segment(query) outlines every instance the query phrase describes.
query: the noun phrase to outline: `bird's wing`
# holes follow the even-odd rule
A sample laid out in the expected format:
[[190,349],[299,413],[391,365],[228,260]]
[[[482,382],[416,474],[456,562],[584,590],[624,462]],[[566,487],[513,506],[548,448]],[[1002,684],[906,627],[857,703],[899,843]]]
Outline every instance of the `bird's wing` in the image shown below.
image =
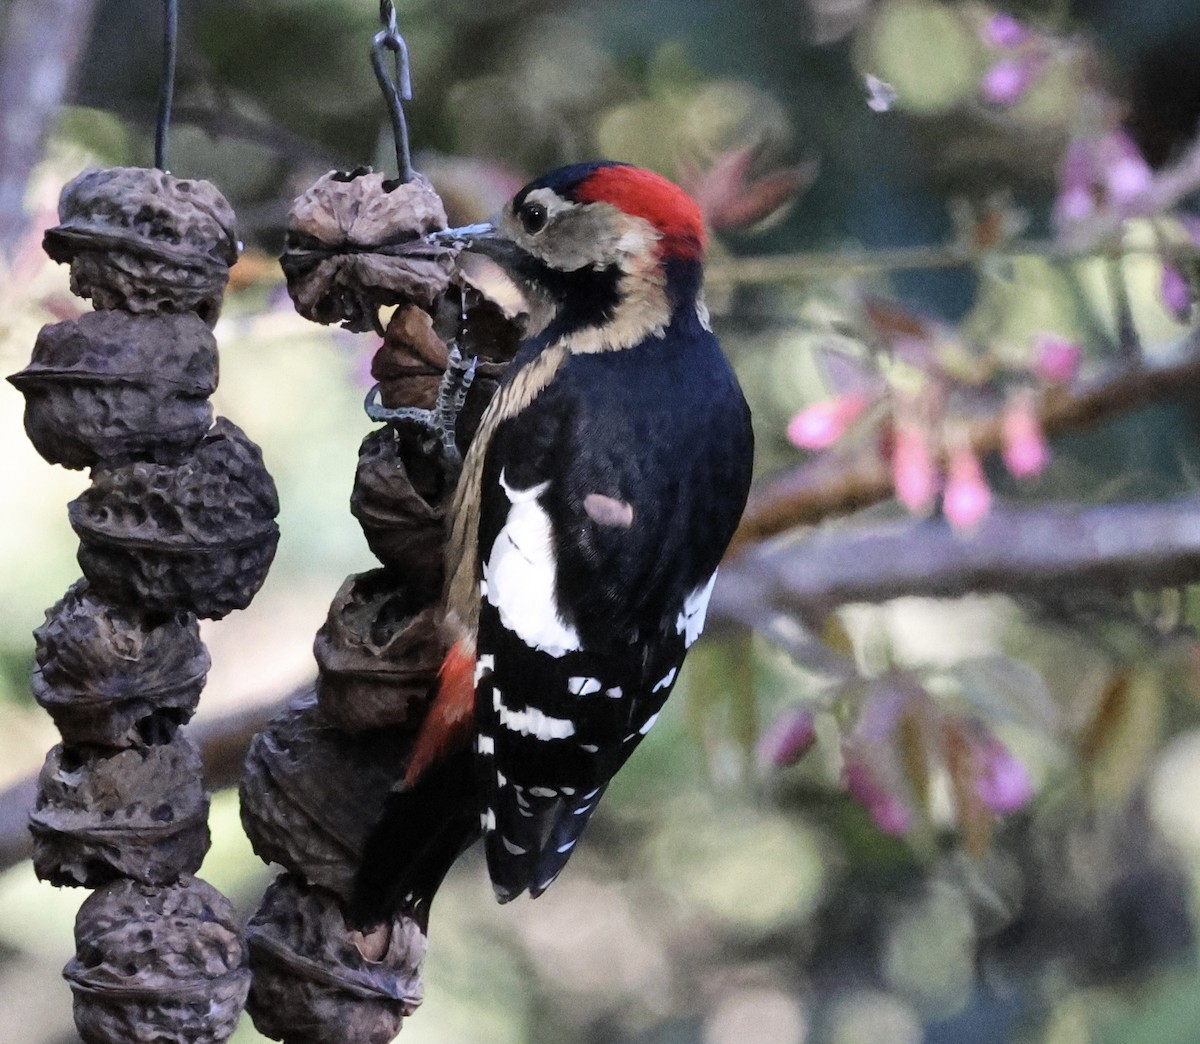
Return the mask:
[[675,682],[686,651],[700,633],[716,567],[742,506],[738,494],[697,503],[694,489],[704,487],[687,462],[707,458],[679,432],[612,430],[647,411],[596,413],[594,383],[586,396],[573,397],[567,383],[497,430],[483,467],[479,540],[481,610],[477,640],[476,695],[477,756],[485,798],[482,820],[489,867],[498,896],[505,901],[527,889],[538,895],[562,869],[609,780],[649,730]]

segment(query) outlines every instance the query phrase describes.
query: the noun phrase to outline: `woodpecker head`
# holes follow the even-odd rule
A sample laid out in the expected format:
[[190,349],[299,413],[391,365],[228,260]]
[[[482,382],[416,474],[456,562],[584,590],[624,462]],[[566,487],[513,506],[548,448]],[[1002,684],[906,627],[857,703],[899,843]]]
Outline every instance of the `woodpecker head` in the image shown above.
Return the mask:
[[514,279],[529,301],[532,333],[553,325],[561,334],[585,333],[580,345],[589,343],[587,332],[601,339],[600,348],[627,347],[667,324],[673,311],[683,307],[695,308],[705,241],[704,223],[698,206],[682,189],[656,173],[624,164],[603,161],[560,168],[533,181],[516,195],[495,223],[438,234],[492,258]]

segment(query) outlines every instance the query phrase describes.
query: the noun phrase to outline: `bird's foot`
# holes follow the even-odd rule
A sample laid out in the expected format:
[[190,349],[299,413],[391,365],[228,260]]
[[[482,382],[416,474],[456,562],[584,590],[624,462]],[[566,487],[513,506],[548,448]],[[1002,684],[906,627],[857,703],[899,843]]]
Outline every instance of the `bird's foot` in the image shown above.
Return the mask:
[[377,383],[370,389],[364,401],[364,410],[372,421],[388,423],[407,422],[422,426],[428,434],[431,446],[438,445],[447,460],[456,465],[461,465],[462,459],[456,443],[456,428],[458,419],[475,376],[478,361],[476,357],[465,358],[456,344],[451,344],[447,368],[440,382],[436,402],[432,409],[413,407],[388,408],[379,401],[380,388]]

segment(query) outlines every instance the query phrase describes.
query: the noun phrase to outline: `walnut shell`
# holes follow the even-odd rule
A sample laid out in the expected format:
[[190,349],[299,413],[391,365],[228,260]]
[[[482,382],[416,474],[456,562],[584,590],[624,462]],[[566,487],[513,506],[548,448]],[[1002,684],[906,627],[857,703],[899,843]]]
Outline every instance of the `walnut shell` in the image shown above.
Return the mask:
[[442,376],[447,367],[449,350],[434,330],[432,316],[422,308],[410,305],[397,308],[388,323],[383,343],[371,361],[371,375],[379,382],[381,403],[388,408],[415,407],[430,409],[435,405]]
[[183,612],[147,619],[137,612],[117,607],[95,596],[85,580],[79,580],[46,615],[46,622],[35,631],[37,668],[32,677],[33,696],[50,713],[66,744],[90,744],[118,747],[170,738],[177,726],[191,719],[212,661],[200,637],[196,616]]
[[80,539],[79,564],[98,594],[120,604],[138,605],[156,613],[184,609],[204,618],[218,619],[248,605],[266,577],[280,535],[274,519],[279,509],[275,486],[262,461],[261,450],[235,425],[221,417],[190,457],[175,466],[139,462],[94,472],[92,486],[69,505],[69,519]]
[[336,594],[325,623],[317,633],[313,648],[319,670],[316,693],[328,720],[347,731],[419,723],[428,703],[448,647],[441,630],[441,606],[429,603],[430,592],[398,586],[395,575],[383,569],[350,576]]
[[242,823],[255,851],[264,861],[277,863],[349,901],[368,837],[382,816],[388,794],[404,773],[413,736],[395,729],[381,729],[352,736],[330,725],[318,706],[311,690],[294,700],[250,744],[240,785]]
[[342,323],[345,328],[357,331],[377,330],[379,306],[412,302],[430,308],[448,286],[456,250],[421,238],[447,226],[441,201],[426,178],[418,174],[408,184],[388,181],[383,173],[360,168],[352,172],[328,172],[292,203],[281,264],[298,313],[319,323]]
[[76,953],[63,972],[73,991],[75,1022],[85,1044],[127,1044],[136,1040],[162,1044],[218,1044],[233,1035],[251,983],[246,950],[232,904],[212,886],[197,878],[185,877],[175,884],[159,888],[120,879],[91,895],[81,906],[75,925]]
[[58,885],[94,887],[120,876],[151,884],[166,884],[198,869],[210,843],[207,822],[209,800],[203,784],[199,752],[180,732],[168,744],[126,749],[109,756],[85,755],[57,745],[49,751],[39,777],[36,805],[30,814],[30,828],[34,838],[34,867],[38,877]]
[[42,328],[37,339],[30,365],[7,379],[26,397],[25,430],[36,450],[47,460],[76,470],[106,461],[139,457],[167,461],[194,447],[209,429],[214,416],[208,398],[216,388],[218,368],[216,343],[209,328],[194,314],[135,317],[123,312],[101,311]]
[[246,927],[253,978],[247,1009],[260,1033],[290,1044],[386,1044],[400,1031],[402,1020],[420,1004],[424,990],[418,973],[426,951],[426,938],[414,922],[404,917],[365,934],[346,925],[335,897],[309,886],[295,876],[283,874],[268,888],[260,908]]
[[161,170],[141,168],[87,169],[64,187],[59,204],[59,225],[45,232],[44,249],[54,261],[71,264],[71,288],[77,295],[92,299],[97,309],[120,309],[138,314],[194,311],[211,326],[217,319],[228,274],[239,253],[233,210],[220,192],[208,181],[177,178]]
[[374,556],[404,579],[405,586],[432,601],[440,594],[444,574],[443,557],[446,512],[453,493],[440,448],[424,449],[425,439],[411,429],[386,426],[369,433],[361,443],[355,481],[350,500],[350,510],[359,523]]

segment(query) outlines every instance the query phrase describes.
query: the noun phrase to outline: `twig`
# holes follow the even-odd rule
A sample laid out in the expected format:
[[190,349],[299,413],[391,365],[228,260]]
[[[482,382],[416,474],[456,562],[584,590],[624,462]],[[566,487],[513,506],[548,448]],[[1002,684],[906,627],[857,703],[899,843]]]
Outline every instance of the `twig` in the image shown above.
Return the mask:
[[[855,455],[840,456],[833,452],[821,455],[759,488],[752,496],[730,552],[738,554],[751,544],[800,525],[810,524],[884,500],[892,494],[892,481],[888,462],[870,448]],[[1151,366],[1124,366],[1074,390],[1050,393],[1038,404],[1042,428],[1050,435],[1079,430],[1151,402],[1193,394],[1200,377],[1200,330],[1190,334],[1171,361]],[[969,439],[978,453],[993,452],[1002,445],[1002,417],[998,414],[979,419],[968,425]]]
[[[204,764],[206,785],[213,790],[235,785],[239,779],[245,754],[253,735],[262,729],[294,694],[290,694],[285,700],[265,702],[221,716],[199,721],[185,729],[190,739],[199,747]],[[0,792],[0,872],[30,857],[32,853],[32,843],[28,828],[28,816],[36,794],[36,776],[31,776]]]
[[[738,258],[713,262],[705,267],[705,284],[711,288],[753,284],[786,284],[836,276],[867,275],[908,270],[926,270],[978,266],[990,260],[1035,257],[1061,262],[1091,258],[1097,251],[1097,244],[1077,245],[1051,241],[1014,241],[1006,244],[984,248],[953,243],[890,248],[798,253]],[[1159,253],[1155,247],[1134,245],[1123,249],[1123,255]]]
[[828,528],[788,543],[757,548],[723,567],[709,610],[717,618],[732,618],[760,629],[780,613],[794,613],[808,620],[818,619],[839,605],[854,602],[876,603],[902,596],[959,597],[970,592],[1040,595],[1090,589],[1128,591],[1200,582],[1200,497],[1193,496],[1172,501],[1085,506],[996,507],[969,536],[958,533],[944,520],[902,520],[865,526]]
[[[1145,193],[1125,210],[1106,210],[1068,230],[1060,240],[1022,240],[986,247],[952,243],[879,249],[847,250],[738,258],[712,262],[706,269],[706,285],[713,288],[753,284],[787,284],[837,276],[866,275],[907,270],[928,270],[976,266],[993,259],[1036,257],[1061,263],[1089,258],[1119,242],[1121,230],[1131,214],[1150,216],[1169,212],[1190,195],[1200,190],[1200,138],[1178,163],[1157,175]],[[1156,245],[1121,246],[1120,256],[1160,253]]]

